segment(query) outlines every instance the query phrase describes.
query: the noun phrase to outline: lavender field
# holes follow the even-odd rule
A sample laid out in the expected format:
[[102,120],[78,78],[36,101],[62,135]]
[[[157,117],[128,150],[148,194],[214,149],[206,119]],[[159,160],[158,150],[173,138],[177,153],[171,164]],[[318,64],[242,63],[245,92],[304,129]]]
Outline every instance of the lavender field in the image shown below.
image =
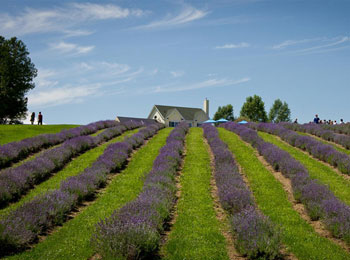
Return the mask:
[[311,124],[303,125],[283,123],[250,123],[243,125],[230,122],[215,127],[209,124],[199,128],[191,128],[183,122],[174,128],[165,128],[160,124],[142,125],[134,122],[120,123],[107,120],[64,130],[56,133],[43,134],[12,142],[4,142],[0,147],[0,258],[7,259],[318,259],[350,259],[350,126],[325,127]]

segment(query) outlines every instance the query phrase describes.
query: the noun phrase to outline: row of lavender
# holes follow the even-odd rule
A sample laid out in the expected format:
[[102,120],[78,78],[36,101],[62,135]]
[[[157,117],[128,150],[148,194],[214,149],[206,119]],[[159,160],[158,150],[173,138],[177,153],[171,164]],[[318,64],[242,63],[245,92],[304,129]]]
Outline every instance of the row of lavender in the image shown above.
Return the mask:
[[[289,155],[290,154],[282,150],[273,144],[264,142],[262,138],[259,137],[256,131],[240,125],[232,123],[227,123],[223,125],[227,129],[236,133],[245,141],[249,143],[258,150],[260,155],[264,157],[268,163],[272,165],[274,169],[280,171],[283,175],[291,180],[294,196],[296,200],[304,204],[312,220],[322,219],[326,226],[332,233],[336,237],[350,243],[350,207],[335,197],[326,185],[321,184],[316,180],[311,179],[306,168]],[[273,131],[274,125],[272,124],[266,124],[265,128],[271,128],[270,131]]]
[[108,174],[121,169],[126,163],[128,157],[133,149],[143,144],[144,140],[154,135],[163,126],[159,124],[154,124],[142,129],[137,133],[121,142],[109,145],[101,156],[95,161],[91,167],[87,168],[77,176],[71,177],[62,182],[59,189],[37,196],[31,201],[24,204],[20,207],[10,213],[7,217],[0,221],[0,256],[6,254],[17,251],[26,247],[37,240],[38,236],[50,228],[63,223],[66,219],[69,212],[77,205],[84,200],[92,197],[97,189],[106,184]]
[[129,259],[140,259],[144,257],[152,257],[159,247],[160,239],[164,224],[170,218],[170,212],[173,207],[176,200],[176,185],[175,176],[181,162],[181,155],[183,151],[185,135],[188,130],[188,124],[182,122],[172,131],[167,139],[166,144],[160,151],[160,153],[153,164],[153,168],[146,177],[143,189],[139,196],[135,200],[130,202],[107,218],[96,225],[96,230],[91,240],[91,243],[97,253],[106,258]]
[[9,202],[17,200],[30,189],[48,177],[54,172],[62,168],[71,159],[78,154],[94,147],[102,142],[119,135],[129,129],[133,129],[140,126],[140,124],[133,122],[128,122],[124,124],[118,124],[117,126],[109,128],[95,136],[80,136],[67,140],[60,146],[50,150],[48,150],[38,156],[34,159],[26,162],[17,167],[5,169],[0,173],[0,207],[6,206]]
[[204,135],[208,142],[214,155],[215,163],[215,178],[221,205],[227,211],[229,215],[232,232],[235,237],[235,246],[238,251],[250,259],[255,259],[259,257],[266,259],[275,259],[280,255],[281,241],[279,230],[271,221],[258,210],[252,197],[251,192],[244,182],[231,153],[224,142],[219,138],[217,130],[214,126],[208,124],[203,127],[204,131]]
[[350,135],[350,123],[347,123],[345,124],[330,125],[324,124],[320,125],[320,127],[324,128],[324,129],[336,132],[336,133]]
[[39,151],[40,149],[49,147],[63,142],[69,139],[80,136],[92,134],[102,129],[116,126],[120,123],[112,120],[107,120],[105,121],[100,121],[88,124],[88,125],[78,127],[70,129],[62,130],[61,132],[54,134],[42,134],[31,138],[27,138],[17,142],[13,142],[0,146],[0,169],[10,165],[11,163],[22,159],[26,157],[30,154]]
[[327,141],[331,141],[336,143],[342,146],[346,149],[350,149],[350,136],[348,135],[338,134],[333,131],[325,129],[321,125],[317,124],[303,124],[303,125],[287,123],[279,123],[286,128],[291,130],[305,132],[319,137]]
[[350,157],[346,154],[338,151],[330,145],[325,144],[309,136],[304,136],[297,133],[291,130],[284,128],[282,125],[269,123],[258,123],[260,124],[253,123],[249,123],[248,126],[261,131],[276,135],[280,137],[291,145],[307,151],[312,156],[330,164],[339,169],[342,173],[346,174],[350,174]]

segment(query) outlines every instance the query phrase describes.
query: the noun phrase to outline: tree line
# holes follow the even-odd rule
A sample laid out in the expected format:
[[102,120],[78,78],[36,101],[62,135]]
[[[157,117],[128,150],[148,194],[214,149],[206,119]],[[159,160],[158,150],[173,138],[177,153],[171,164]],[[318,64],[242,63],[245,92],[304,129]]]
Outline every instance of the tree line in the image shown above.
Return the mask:
[[[287,103],[283,102],[279,99],[275,100],[268,114],[265,109],[265,105],[260,96],[255,95],[247,97],[245,102],[242,107],[240,111],[240,118],[245,119],[249,121],[260,122],[272,122],[276,123],[281,122],[291,122],[291,112]],[[224,118],[230,121],[234,121],[235,119],[233,113],[233,105],[229,104],[225,106],[219,106],[218,109],[214,115],[213,119],[217,120],[221,118]]]

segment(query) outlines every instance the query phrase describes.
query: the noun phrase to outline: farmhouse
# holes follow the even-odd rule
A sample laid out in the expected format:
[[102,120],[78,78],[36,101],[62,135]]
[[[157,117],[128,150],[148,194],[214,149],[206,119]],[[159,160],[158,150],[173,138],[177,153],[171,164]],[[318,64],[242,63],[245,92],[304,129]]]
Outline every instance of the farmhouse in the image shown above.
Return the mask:
[[192,127],[196,127],[205,121],[209,119],[209,99],[204,99],[203,109],[199,108],[180,107],[174,106],[154,105],[147,119],[152,119],[164,124],[170,127],[175,127],[179,123],[184,121],[188,123]]

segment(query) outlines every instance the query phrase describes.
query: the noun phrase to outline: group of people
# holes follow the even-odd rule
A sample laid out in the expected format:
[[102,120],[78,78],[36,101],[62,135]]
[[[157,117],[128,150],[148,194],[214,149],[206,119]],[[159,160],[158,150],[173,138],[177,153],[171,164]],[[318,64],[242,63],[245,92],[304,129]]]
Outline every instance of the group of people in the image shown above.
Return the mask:
[[[39,112],[37,121],[38,123],[38,125],[42,125],[43,120],[43,116],[41,112]],[[33,126],[35,119],[35,112],[32,112],[30,120],[30,121]]]
[[[321,120],[316,113],[314,120],[312,121],[316,124],[323,124],[334,125],[338,124],[336,120],[332,121],[334,120]],[[342,119],[341,118],[339,124],[344,124],[344,120]]]

